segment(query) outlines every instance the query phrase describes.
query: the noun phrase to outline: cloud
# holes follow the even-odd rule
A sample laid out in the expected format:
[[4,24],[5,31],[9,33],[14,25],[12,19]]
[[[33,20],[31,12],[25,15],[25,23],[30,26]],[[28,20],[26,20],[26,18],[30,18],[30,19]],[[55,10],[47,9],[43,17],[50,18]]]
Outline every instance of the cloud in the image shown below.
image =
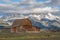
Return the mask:
[[56,4],[56,6],[60,4],[59,1],[60,0],[58,0],[54,2],[54,0],[48,0],[44,2],[36,2],[36,0],[21,0],[21,3],[20,1],[18,2],[13,2],[10,0],[1,0],[0,2],[6,2],[6,4],[0,4],[0,12],[9,13],[22,13],[20,14],[25,13],[37,12],[41,13],[39,12],[46,12],[44,11],[51,12],[59,11],[59,10],[54,8],[52,9],[50,5],[49,7],[50,4],[55,6]]
[[56,6],[60,5],[60,0],[51,0],[50,4],[51,2],[51,4]]
[[15,6],[8,4],[10,5],[6,4],[0,4],[0,12],[10,13],[14,13],[12,12],[17,13],[19,13],[17,12],[21,10],[20,9],[15,7]]
[[52,9],[51,7],[45,7],[43,8],[38,8],[32,9],[32,11],[30,12],[35,13],[40,13],[51,12],[56,12],[60,10],[56,9]]
[[[51,6],[54,6],[52,5],[52,0],[48,0],[44,2],[37,2],[35,0],[29,0],[27,1],[27,0],[25,0],[21,4],[27,5],[25,7],[26,9],[29,9],[31,12],[44,12],[47,11],[47,12],[57,12],[57,11],[60,11],[54,7],[54,8],[51,8]],[[53,3],[54,3],[54,2]],[[50,6],[51,5],[51,6]],[[49,6],[50,6],[50,7]]]
[[60,0],[49,0],[47,0],[51,2],[49,2],[44,4],[44,5],[49,6],[51,5],[52,6],[56,7],[60,5]]

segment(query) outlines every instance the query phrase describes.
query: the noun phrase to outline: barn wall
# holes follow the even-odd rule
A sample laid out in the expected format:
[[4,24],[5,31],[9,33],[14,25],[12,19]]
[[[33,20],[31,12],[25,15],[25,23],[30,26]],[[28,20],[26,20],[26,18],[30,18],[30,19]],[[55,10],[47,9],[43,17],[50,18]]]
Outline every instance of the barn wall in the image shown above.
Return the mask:
[[16,32],[16,27],[12,28],[11,29],[12,34],[14,32]]

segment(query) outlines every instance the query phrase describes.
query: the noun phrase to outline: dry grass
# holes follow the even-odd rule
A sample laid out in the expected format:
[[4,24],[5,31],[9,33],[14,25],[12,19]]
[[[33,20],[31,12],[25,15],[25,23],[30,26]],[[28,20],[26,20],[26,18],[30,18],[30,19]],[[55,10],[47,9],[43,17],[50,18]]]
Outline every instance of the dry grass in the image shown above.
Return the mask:
[[58,37],[56,38],[60,37],[60,32],[52,33],[46,33],[42,32],[40,33],[18,33],[20,34],[14,33],[0,33],[0,40],[14,40],[27,39],[38,39],[45,38],[49,38]]

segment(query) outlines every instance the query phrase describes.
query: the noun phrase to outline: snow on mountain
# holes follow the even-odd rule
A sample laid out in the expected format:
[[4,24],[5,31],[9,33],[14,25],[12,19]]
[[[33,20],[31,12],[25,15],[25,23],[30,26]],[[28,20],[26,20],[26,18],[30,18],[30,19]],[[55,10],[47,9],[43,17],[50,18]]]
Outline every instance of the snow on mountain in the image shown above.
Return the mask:
[[[48,28],[54,29],[55,28],[57,30],[58,27],[60,29],[60,18],[58,16],[53,15],[50,13],[47,14],[47,15],[31,15],[29,16],[30,20],[34,21],[34,22],[32,22],[33,23],[33,25],[35,25],[40,27],[44,27],[44,28],[47,27]],[[44,27],[44,26],[46,26]]]
[[45,15],[46,14],[40,13],[34,13],[30,14],[26,16],[25,16],[22,14],[10,14],[5,16],[1,16],[0,18],[3,19],[4,19],[4,21],[15,19],[17,19],[28,18],[28,17],[33,18],[37,20],[41,20],[43,18],[51,20],[55,20],[60,19],[58,16],[52,15],[52,13],[49,13]]
[[55,16],[50,13],[47,14],[49,15],[45,15],[45,19],[46,18],[50,20],[55,20],[60,18],[57,16]]
[[21,16],[17,17],[13,17],[9,19],[11,20],[20,19],[28,18],[28,16],[19,15]]
[[40,15],[29,15],[29,17],[35,20],[38,20],[39,22],[40,18],[41,20]]
[[[34,15],[31,14],[26,16],[22,15],[17,15],[13,16],[12,14],[12,16],[8,16],[2,17],[4,21],[6,21],[9,25],[13,25],[12,24],[15,19],[20,19],[29,18],[31,21],[33,25],[43,28],[48,28],[46,27],[51,28],[55,29],[53,28],[57,29],[54,27],[60,27],[60,18],[57,16],[53,15],[50,13],[49,13],[45,15],[41,13],[39,14],[32,14]],[[57,22],[57,20],[58,20],[58,21]]]
[[49,13],[45,15],[41,13],[39,15],[33,14],[35,15],[29,15],[29,17],[33,19],[35,21],[40,21],[41,19],[50,20],[54,20],[59,21],[60,19],[58,16],[53,15],[50,13]]

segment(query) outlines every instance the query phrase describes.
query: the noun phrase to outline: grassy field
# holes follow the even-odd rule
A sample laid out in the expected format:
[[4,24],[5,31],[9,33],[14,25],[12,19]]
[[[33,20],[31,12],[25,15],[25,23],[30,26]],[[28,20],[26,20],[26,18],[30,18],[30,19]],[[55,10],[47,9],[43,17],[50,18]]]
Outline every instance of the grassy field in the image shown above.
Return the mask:
[[39,33],[18,33],[20,34],[16,33],[0,33],[0,40],[26,40],[30,39],[28,40],[33,39],[31,40],[35,39],[33,40],[40,39],[46,39],[51,38],[49,39],[54,38],[59,38],[60,40],[60,32],[50,33],[41,32]]

